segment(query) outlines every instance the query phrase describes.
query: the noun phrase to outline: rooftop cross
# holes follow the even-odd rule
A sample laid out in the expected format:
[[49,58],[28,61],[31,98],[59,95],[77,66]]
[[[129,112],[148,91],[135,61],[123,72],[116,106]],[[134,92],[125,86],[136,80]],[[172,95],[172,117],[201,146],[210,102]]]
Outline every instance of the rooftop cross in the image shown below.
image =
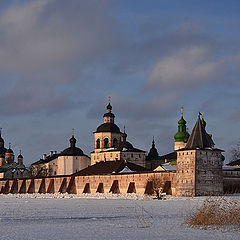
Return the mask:
[[181,106],[181,117],[183,117],[183,106]]

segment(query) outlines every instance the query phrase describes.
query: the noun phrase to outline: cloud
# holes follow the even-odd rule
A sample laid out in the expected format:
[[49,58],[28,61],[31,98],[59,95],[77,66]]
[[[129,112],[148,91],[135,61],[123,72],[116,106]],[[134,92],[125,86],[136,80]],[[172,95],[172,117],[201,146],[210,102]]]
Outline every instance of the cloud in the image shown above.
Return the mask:
[[[175,109],[176,103],[176,99],[175,95],[168,94],[157,97],[144,98],[139,95],[134,97],[124,97],[120,95],[116,94],[111,94],[112,99],[113,113],[115,114],[118,121],[124,120],[124,122],[134,121],[135,122],[150,122],[160,118],[165,119],[171,115]],[[98,104],[94,104],[89,110],[86,116],[94,119],[98,118],[104,114],[106,109],[103,107],[107,104],[102,101],[99,101]]]
[[83,1],[73,0],[69,1],[59,0],[37,0],[19,4],[13,4],[0,15],[0,68],[1,72],[23,74],[32,80],[44,81],[67,82],[76,80],[80,73],[86,65],[94,62],[111,49],[116,42],[117,34],[115,31],[114,21],[108,14],[108,5],[107,1]]
[[[15,2],[4,9],[0,14],[0,80],[2,88],[0,89],[1,109],[2,113],[9,115],[27,113],[31,113],[39,111],[58,111],[67,110],[83,100],[80,94],[72,96],[71,93],[76,92],[72,84],[77,84],[77,86],[86,85],[85,79],[80,77],[82,72],[86,71],[89,67],[93,68],[96,64],[101,65],[106,55],[114,49],[120,40],[118,34],[115,20],[109,14],[109,1],[83,1],[73,0],[69,1],[61,0],[36,0],[34,1],[27,1],[23,3]],[[65,90],[72,88],[70,94]]]
[[75,108],[80,106],[81,107],[83,106],[81,101],[74,100],[65,93],[60,91],[57,91],[54,87],[50,86],[46,86],[39,84],[34,84],[25,82],[21,85],[17,84],[4,90],[0,96],[0,103],[1,101],[0,110],[2,116],[17,115],[30,114],[36,112],[42,112],[43,110],[48,113],[57,113]]
[[218,81],[222,71],[223,64],[218,61],[213,61],[209,60],[210,56],[209,50],[203,47],[195,46],[185,49],[179,50],[176,54],[165,57],[156,63],[152,71],[151,72],[147,83],[147,87],[152,88],[179,88],[184,88],[195,87],[205,83],[213,81],[214,82]]

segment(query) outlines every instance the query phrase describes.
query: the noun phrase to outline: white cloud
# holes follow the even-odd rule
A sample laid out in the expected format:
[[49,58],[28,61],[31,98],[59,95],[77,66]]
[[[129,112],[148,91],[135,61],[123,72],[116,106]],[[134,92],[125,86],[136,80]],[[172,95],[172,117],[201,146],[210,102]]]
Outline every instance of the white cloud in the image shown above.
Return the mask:
[[60,82],[67,82],[71,80],[75,80],[81,71],[87,64],[91,64],[108,51],[116,41],[112,39],[116,37],[114,22],[107,13],[108,6],[107,1],[83,1],[73,0],[69,1],[57,0],[37,0],[19,4],[14,4],[4,11],[0,17],[0,68],[1,72],[19,73],[24,74],[29,78]]
[[196,46],[182,49],[173,55],[167,56],[158,61],[151,72],[147,84],[148,87],[153,88],[162,88],[183,87],[194,86],[211,80],[216,81],[218,76],[221,71],[222,63],[217,61],[210,61],[211,57],[210,53],[208,49],[203,47]]

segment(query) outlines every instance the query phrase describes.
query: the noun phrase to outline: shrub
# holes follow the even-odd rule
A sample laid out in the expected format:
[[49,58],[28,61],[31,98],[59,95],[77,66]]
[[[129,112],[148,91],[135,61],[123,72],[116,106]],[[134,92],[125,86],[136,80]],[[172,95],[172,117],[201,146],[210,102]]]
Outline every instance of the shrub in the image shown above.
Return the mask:
[[208,197],[208,198],[204,200],[202,206],[196,208],[196,209],[189,213],[185,221],[185,223],[190,225],[191,226],[196,227],[200,226],[204,227],[211,226],[235,226],[239,227],[240,225],[240,202],[236,200],[229,199],[222,197]]

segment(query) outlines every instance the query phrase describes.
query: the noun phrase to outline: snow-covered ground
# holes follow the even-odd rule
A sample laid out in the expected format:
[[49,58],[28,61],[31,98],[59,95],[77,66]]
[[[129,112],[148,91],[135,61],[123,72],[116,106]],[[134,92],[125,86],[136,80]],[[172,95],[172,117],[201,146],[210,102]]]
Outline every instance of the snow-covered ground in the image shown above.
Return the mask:
[[[169,197],[165,200],[160,201],[134,194],[122,195],[101,194],[89,195],[49,194],[44,195],[38,194],[27,194],[25,195],[0,195],[0,239],[8,240],[23,239],[31,240],[35,239],[40,240],[79,239],[120,240],[135,239],[140,240],[145,239],[172,240],[177,239],[181,240],[210,239],[223,240],[240,239],[240,233],[234,232],[227,230],[203,230],[190,228],[183,224],[186,215],[194,207],[201,204],[205,197],[193,198],[181,198]],[[232,197],[227,198],[239,198],[239,196]]]

